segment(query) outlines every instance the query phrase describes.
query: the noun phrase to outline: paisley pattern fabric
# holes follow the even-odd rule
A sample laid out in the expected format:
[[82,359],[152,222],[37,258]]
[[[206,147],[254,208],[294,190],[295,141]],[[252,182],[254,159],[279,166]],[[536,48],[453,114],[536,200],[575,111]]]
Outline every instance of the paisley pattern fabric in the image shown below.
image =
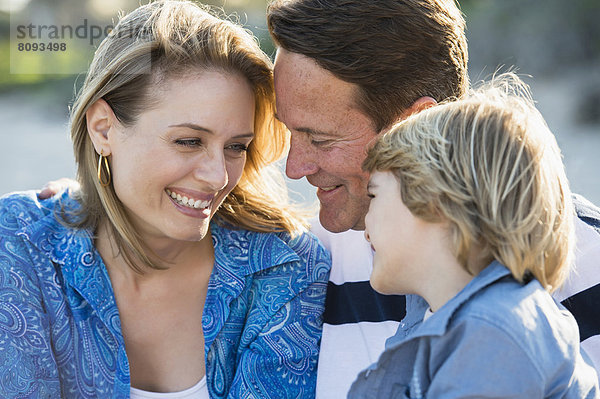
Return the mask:
[[[78,210],[78,204],[67,194],[40,202],[33,191],[0,198],[0,397],[65,398],[128,398],[130,389],[129,368],[114,294],[104,263],[93,245],[91,232],[66,228],[55,217],[61,207],[68,211]],[[203,316],[207,381],[210,396],[214,398],[309,398],[314,396],[317,360],[326,288],[330,266],[330,256],[312,235],[306,234],[292,239],[285,233],[259,233],[241,230],[213,221],[211,227],[216,259],[209,285]]]

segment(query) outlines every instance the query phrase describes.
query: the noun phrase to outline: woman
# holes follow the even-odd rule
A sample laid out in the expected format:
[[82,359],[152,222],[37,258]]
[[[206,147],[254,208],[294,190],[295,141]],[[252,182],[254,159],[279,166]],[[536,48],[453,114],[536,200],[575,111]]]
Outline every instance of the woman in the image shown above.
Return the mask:
[[250,34],[232,23],[218,19],[191,2],[167,1],[144,5],[123,18],[98,49],[71,113],[71,129],[81,189],[40,202],[33,193],[12,194],[0,200],[0,396],[67,397],[274,397],[309,397],[313,395],[324,298],[330,262],[325,250],[305,230],[305,223],[287,203],[283,185],[268,164],[285,154],[285,130],[275,121],[271,65]]

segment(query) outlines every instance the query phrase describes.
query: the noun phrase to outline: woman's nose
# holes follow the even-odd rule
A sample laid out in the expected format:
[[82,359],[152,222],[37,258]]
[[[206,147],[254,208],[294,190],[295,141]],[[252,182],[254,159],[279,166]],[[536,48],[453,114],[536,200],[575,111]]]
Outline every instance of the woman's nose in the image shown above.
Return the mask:
[[214,152],[208,154],[199,161],[200,163],[194,172],[195,178],[208,184],[210,189],[215,192],[219,191],[226,187],[228,183],[228,175],[225,158],[223,152]]

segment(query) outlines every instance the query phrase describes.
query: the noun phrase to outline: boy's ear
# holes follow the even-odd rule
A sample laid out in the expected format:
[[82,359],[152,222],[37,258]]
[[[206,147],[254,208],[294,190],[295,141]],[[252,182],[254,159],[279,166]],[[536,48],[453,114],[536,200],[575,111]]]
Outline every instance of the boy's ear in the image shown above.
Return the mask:
[[416,100],[409,108],[405,109],[401,115],[400,120],[403,120],[407,118],[411,115],[431,107],[437,105],[437,101],[431,97],[427,96],[423,96]]
[[89,107],[86,113],[87,130],[97,153],[106,156],[111,154],[110,140],[109,139],[111,134],[114,134],[114,129],[116,128],[117,120],[111,108],[105,100],[99,99]]

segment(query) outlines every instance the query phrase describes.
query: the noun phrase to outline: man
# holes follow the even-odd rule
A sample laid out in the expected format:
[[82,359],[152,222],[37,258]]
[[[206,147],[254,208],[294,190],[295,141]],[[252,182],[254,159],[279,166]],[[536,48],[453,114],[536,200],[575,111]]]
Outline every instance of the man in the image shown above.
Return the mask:
[[[358,372],[377,360],[384,347],[384,341],[394,333],[405,314],[405,296],[385,296],[374,293],[368,282],[372,264],[372,250],[361,233],[369,203],[366,190],[369,175],[360,169],[367,145],[378,134],[409,115],[450,97],[458,97],[468,89],[466,40],[464,19],[453,0],[274,0],[269,6],[267,18],[271,34],[278,48],[275,64],[275,82],[278,117],[291,131],[291,148],[287,159],[286,174],[295,180],[304,177],[316,188],[320,204],[319,222],[313,230],[332,252],[333,265],[328,289],[316,397],[327,398],[344,397]],[[578,197],[576,226],[578,238],[577,271],[555,297],[573,312],[579,323],[582,345],[600,370],[600,264],[600,213],[592,204]],[[398,333],[404,333],[421,314],[410,311]],[[418,299],[408,296],[408,309],[422,309]]]

